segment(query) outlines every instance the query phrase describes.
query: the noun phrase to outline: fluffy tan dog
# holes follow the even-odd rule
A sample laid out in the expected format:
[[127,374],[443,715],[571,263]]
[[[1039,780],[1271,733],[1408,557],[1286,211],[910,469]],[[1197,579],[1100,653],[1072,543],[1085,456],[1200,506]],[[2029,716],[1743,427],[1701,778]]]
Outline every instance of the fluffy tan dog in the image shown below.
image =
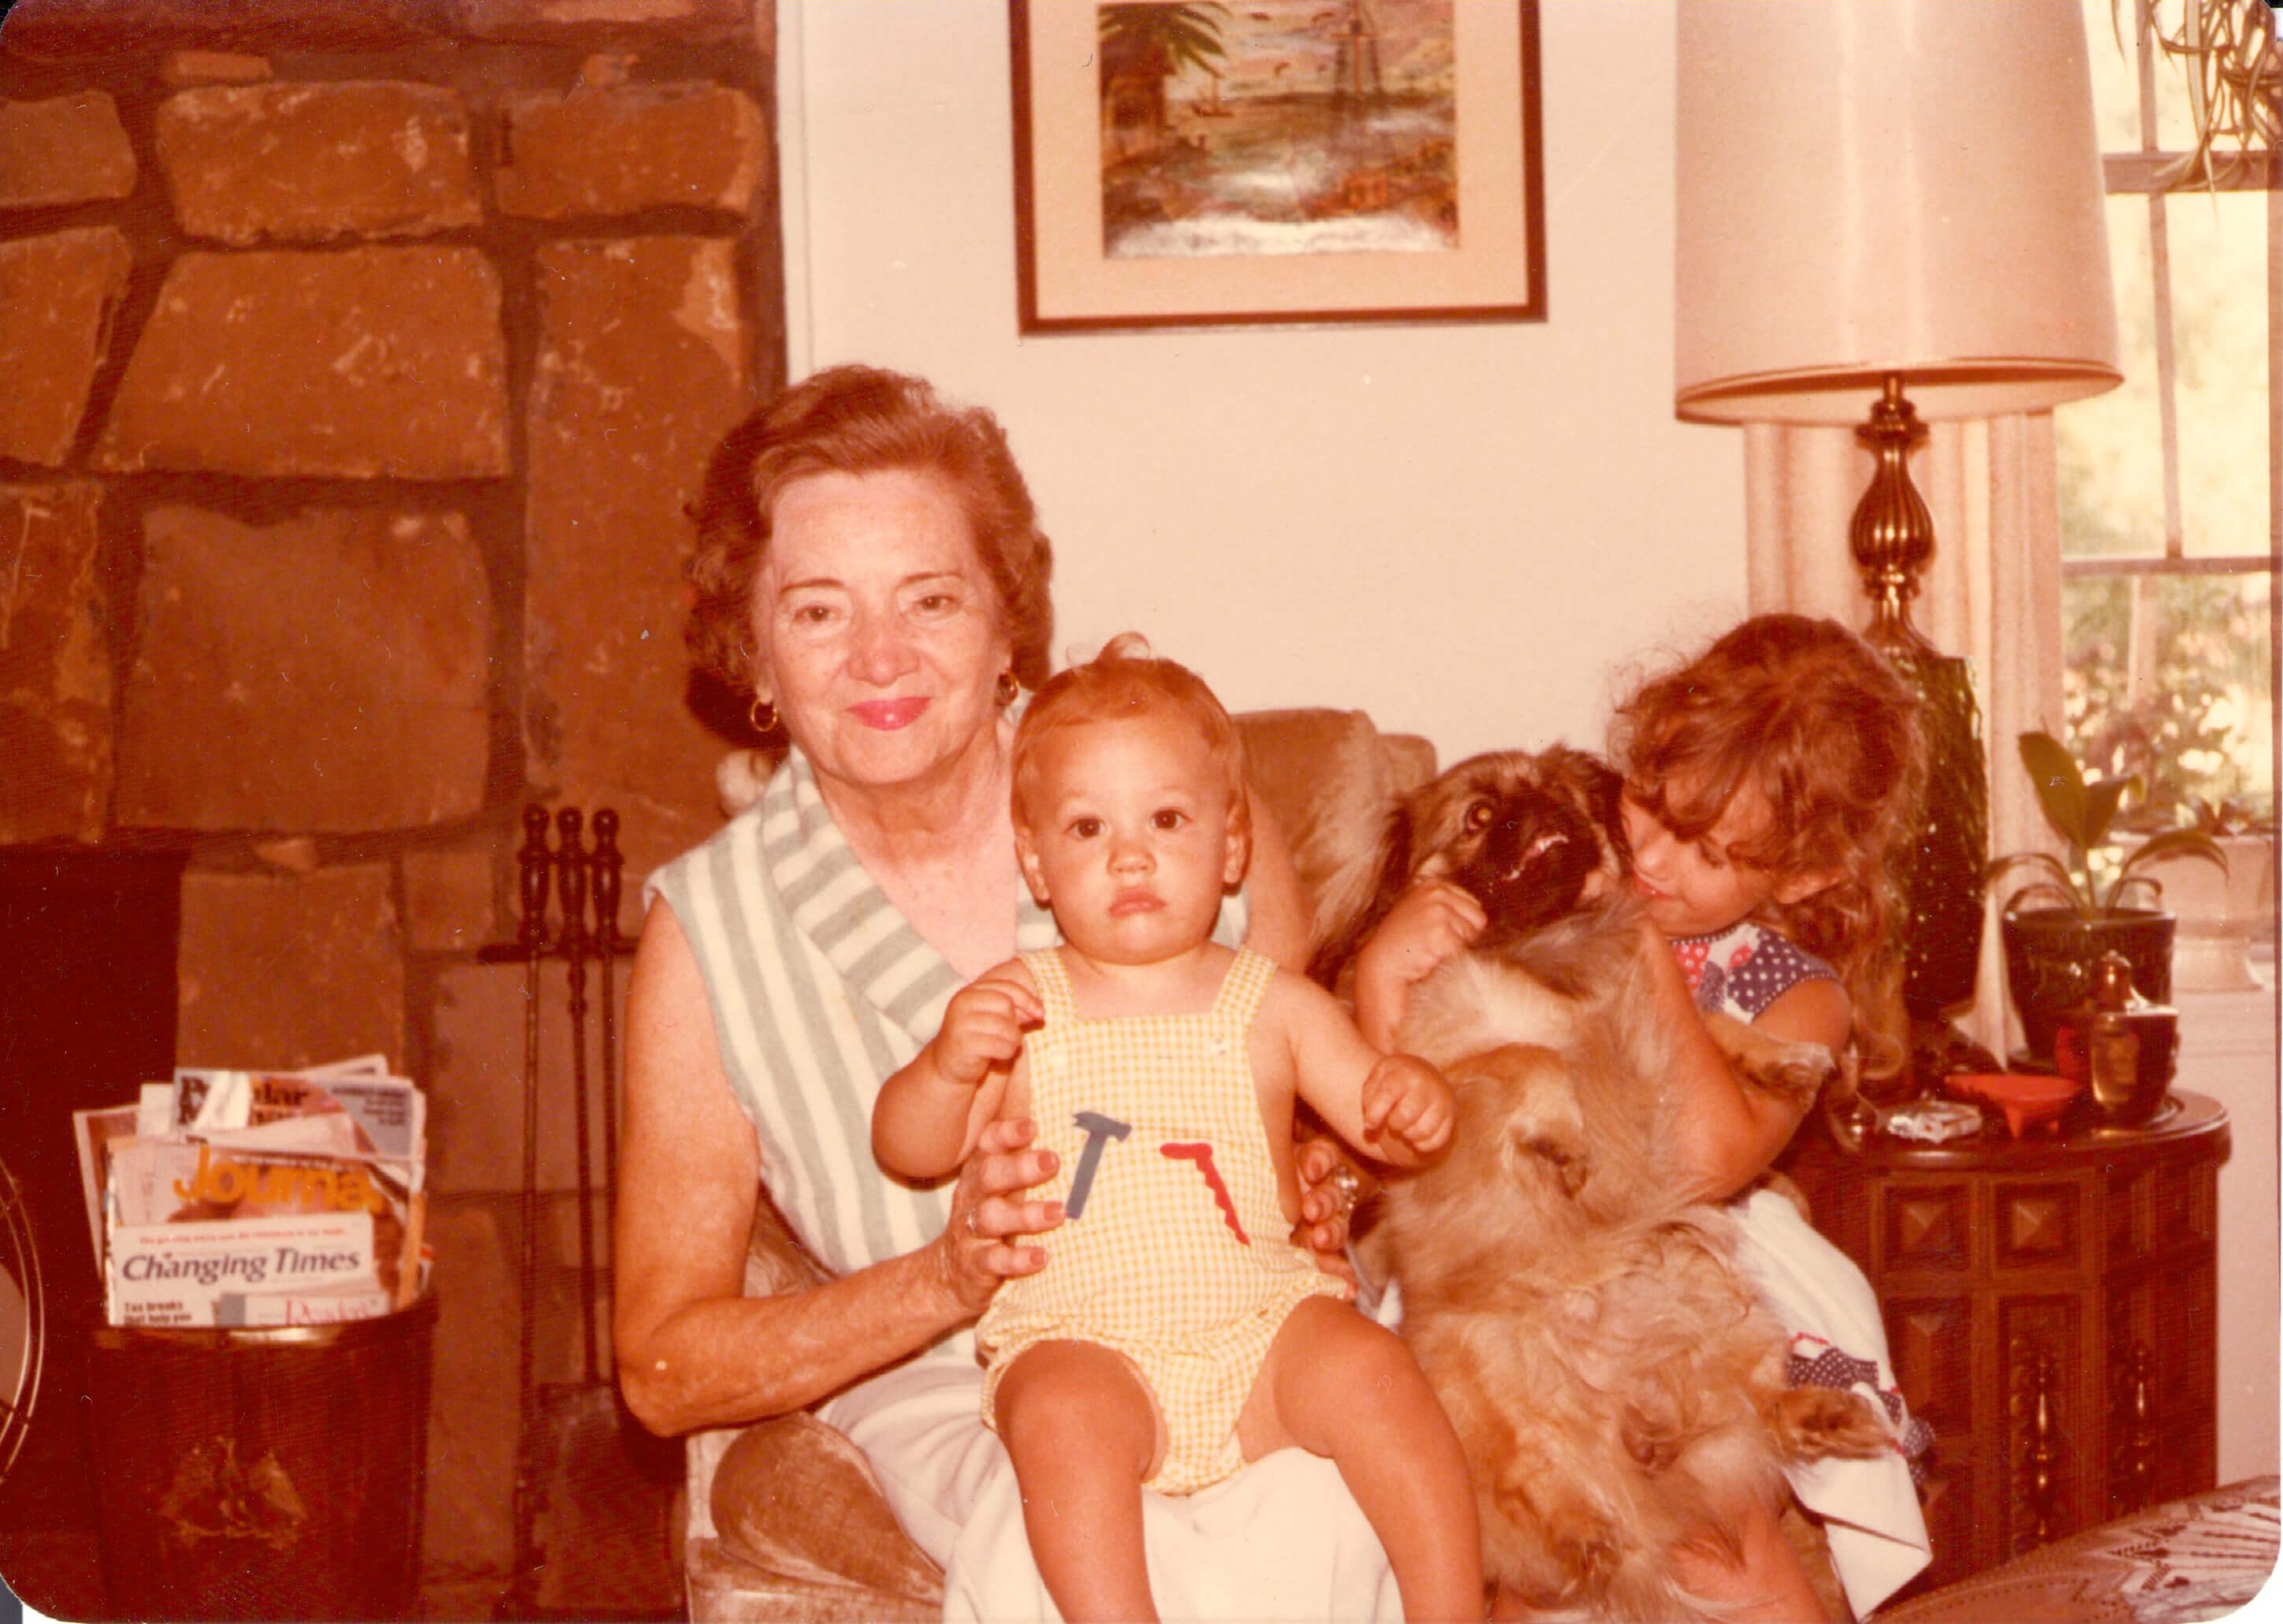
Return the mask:
[[[1664,1134],[1667,1028],[1646,1005],[1631,904],[1617,894],[1623,863],[1616,774],[1593,758],[1562,748],[1539,755],[1503,753],[1467,761],[1407,799],[1393,819],[1377,892],[1313,966],[1329,980],[1413,878],[1440,875],[1473,891],[1492,917],[1477,944],[1414,988],[1399,1043],[1442,1066],[1457,1089],[1461,1113],[1451,1154],[1435,1168],[1388,1187],[1361,1253],[1372,1273],[1400,1282],[1404,1334],[1437,1390],[1469,1455],[1481,1506],[1486,1576],[1530,1604],[1622,1620],[1710,1616],[1669,1578],[1673,1548],[1730,1525],[1740,1504],[1773,1501],[1787,1458],[1873,1453],[1891,1446],[1885,1421],[1859,1396],[1785,1386],[1787,1337],[1734,1267],[1735,1229],[1720,1207],[1680,1198]],[[1827,1050],[1773,1041],[1736,1021],[1720,1021],[1715,1030],[1760,1085],[1809,1097],[1834,1066]]]

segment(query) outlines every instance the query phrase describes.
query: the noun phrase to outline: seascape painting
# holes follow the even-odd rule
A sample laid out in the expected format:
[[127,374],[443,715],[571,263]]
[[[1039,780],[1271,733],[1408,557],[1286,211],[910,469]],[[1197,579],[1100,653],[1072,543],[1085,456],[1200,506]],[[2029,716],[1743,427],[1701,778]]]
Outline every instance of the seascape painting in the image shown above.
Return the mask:
[[1448,254],[1461,247],[1454,0],[1240,0],[1235,4],[1137,0],[1097,7],[1103,256],[1110,261],[1371,253]]

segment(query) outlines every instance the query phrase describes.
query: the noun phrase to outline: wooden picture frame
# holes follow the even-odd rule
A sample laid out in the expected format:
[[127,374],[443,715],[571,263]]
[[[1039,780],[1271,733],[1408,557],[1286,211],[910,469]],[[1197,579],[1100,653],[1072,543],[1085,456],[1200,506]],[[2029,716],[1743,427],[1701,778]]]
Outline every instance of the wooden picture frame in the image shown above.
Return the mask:
[[1538,0],[1228,0],[1227,4],[1096,0],[1010,0],[1019,330],[1025,334],[1229,325],[1546,320],[1547,310]]

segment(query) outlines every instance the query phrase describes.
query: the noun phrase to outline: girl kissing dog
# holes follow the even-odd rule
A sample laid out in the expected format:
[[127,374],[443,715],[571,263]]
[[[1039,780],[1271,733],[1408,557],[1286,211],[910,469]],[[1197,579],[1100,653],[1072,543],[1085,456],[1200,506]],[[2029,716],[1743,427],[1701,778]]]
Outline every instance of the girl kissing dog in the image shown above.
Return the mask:
[[[1409,988],[1399,1045],[1440,1066],[1458,1092],[1453,1152],[1439,1166],[1389,1185],[1360,1251],[1369,1271],[1400,1284],[1404,1333],[1440,1398],[1469,1458],[1483,1524],[1485,1577],[1526,1604],[1643,1620],[1706,1615],[1709,1605],[1675,1578],[1674,1552],[1736,1522],[1740,1507],[1773,1503],[1786,1462],[1829,1455],[1869,1456],[1895,1447],[1888,1421],[1858,1394],[1787,1385],[1787,1334],[1735,1265],[1736,1226],[1724,1208],[1688,1195],[1668,1155],[1671,1027],[1652,1005],[1625,866],[1618,774],[1596,758],[1560,746],[1539,754],[1499,753],[1464,761],[1406,800],[1391,821],[1375,888],[1329,937],[1311,971],[1332,985],[1398,900],[1422,879],[1444,879],[1475,898],[1484,919],[1471,943]],[[1750,1084],[1806,1104],[1835,1067],[1828,1049],[1775,1040],[1724,1015],[1707,1021]]]

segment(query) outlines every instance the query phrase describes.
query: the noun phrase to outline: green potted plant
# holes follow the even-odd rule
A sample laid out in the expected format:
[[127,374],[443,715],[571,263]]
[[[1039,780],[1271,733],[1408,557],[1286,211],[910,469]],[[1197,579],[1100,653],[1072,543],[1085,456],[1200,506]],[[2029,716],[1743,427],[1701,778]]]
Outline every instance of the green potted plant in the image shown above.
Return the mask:
[[2131,964],[2135,990],[2152,1002],[2169,1002],[2171,990],[2171,957],[2176,919],[2162,907],[2162,882],[2147,870],[2167,858],[2207,859],[2225,871],[2227,860],[2211,834],[2199,828],[2164,829],[2119,856],[2110,855],[2110,836],[2123,800],[2141,790],[2139,776],[2089,777],[2066,747],[2047,733],[2030,731],[2019,736],[2018,749],[2045,820],[2068,847],[2066,860],[2042,850],[1995,857],[1990,868],[1991,881],[2020,869],[2032,876],[2006,899],[1999,921],[2009,988],[2033,1062],[2051,1063],[2057,1018],[2088,995],[2093,967],[2106,951],[2120,951]]

